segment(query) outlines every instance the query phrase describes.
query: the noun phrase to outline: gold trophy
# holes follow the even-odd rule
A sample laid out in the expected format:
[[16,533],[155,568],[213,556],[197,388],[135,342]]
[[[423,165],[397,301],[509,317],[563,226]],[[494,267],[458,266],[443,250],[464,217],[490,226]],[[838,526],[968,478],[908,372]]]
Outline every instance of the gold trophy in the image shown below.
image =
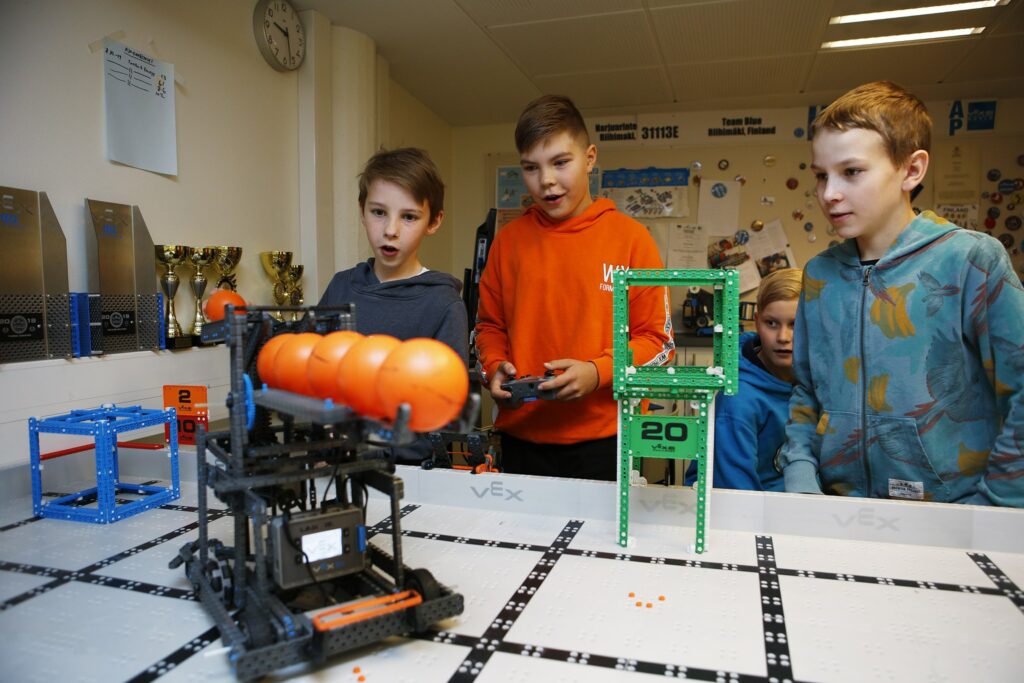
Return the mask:
[[215,251],[215,257],[213,263],[220,275],[220,277],[217,283],[217,288],[225,288],[233,291],[237,291],[237,284],[236,277],[233,271],[237,266],[240,260],[242,253],[242,247],[219,246],[209,247]]
[[[304,266],[300,264],[292,264],[288,270],[288,278],[286,285],[289,302],[291,306],[300,307],[304,304],[304,292],[302,284],[302,278],[304,270]],[[299,314],[293,312],[293,320],[299,319]]]
[[[289,305],[290,297],[288,284],[293,252],[287,251],[268,251],[260,253],[260,260],[264,270],[273,283],[273,293],[274,303],[279,306]],[[285,317],[279,312],[274,312],[274,318],[283,321]]]
[[165,272],[160,278],[160,282],[166,301],[165,307],[166,315],[166,338],[169,346],[180,346],[180,344],[172,344],[171,340],[182,337],[182,331],[175,314],[174,299],[180,280],[175,271],[176,267],[188,261],[192,252],[192,247],[180,245],[155,245],[156,260],[166,268]]
[[192,337],[199,337],[206,321],[203,311],[203,297],[208,281],[204,271],[206,267],[213,263],[217,255],[216,248],[212,247],[193,248],[190,258],[194,271],[189,283],[195,299],[195,310],[191,332]]

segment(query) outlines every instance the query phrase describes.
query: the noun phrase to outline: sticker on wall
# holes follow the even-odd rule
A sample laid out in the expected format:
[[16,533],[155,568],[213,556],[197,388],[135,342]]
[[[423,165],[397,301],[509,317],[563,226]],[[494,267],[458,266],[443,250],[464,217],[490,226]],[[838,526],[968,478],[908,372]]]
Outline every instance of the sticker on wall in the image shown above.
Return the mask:
[[774,196],[761,195],[759,202],[761,206],[773,206],[775,202]]
[[995,168],[991,168],[986,174],[987,180],[994,182],[999,180],[1002,175],[1000,170]]
[[700,173],[703,167],[701,162],[696,160],[691,163],[690,168],[692,173]]
[[817,238],[815,233],[811,232],[807,234],[807,241],[812,243],[816,241]]
[[714,184],[711,189],[711,193],[714,197],[719,198],[725,197],[728,192],[727,186],[723,183],[718,182]]
[[1012,231],[1016,231],[1020,229],[1022,224],[1022,220],[1020,216],[1012,215],[1014,216],[1008,216],[1005,221],[1005,225],[1007,229]]
[[814,230],[814,226],[812,222],[806,222],[803,227],[803,228],[806,232],[810,232]]
[[720,170],[726,170],[729,168],[730,162],[725,158],[719,160],[717,165]]
[[991,217],[987,217],[984,221],[984,225],[988,230],[992,230],[995,227],[996,223],[995,219]]
[[998,204],[1002,202],[1003,198],[1002,194],[998,192],[990,194],[989,200],[994,204]]
[[777,161],[776,157],[770,154],[763,157],[763,165],[767,167],[772,167],[776,165]]
[[740,245],[744,245],[748,243],[750,238],[748,231],[740,229],[736,232],[734,236],[734,240],[736,244]]
[[1013,248],[1015,241],[1013,236],[1008,233],[1002,233],[998,238],[1005,248],[1009,250],[1009,249]]
[[761,220],[754,220],[751,224],[751,229],[755,232],[761,232],[764,227],[764,222]]
[[988,216],[994,219],[998,219],[1001,213],[1000,209],[996,206],[988,207],[987,214]]
[[746,177],[740,174],[737,174],[734,178],[735,181],[740,183],[742,185],[740,186],[745,185],[746,181]]
[[801,210],[797,209],[792,212],[792,216],[794,220],[798,221],[803,220],[804,216],[803,212]]
[[1016,179],[1006,178],[999,182],[997,187],[999,192],[1005,194],[1009,194],[1014,192],[1018,189]]
[[805,132],[803,128],[802,127],[798,127],[794,129],[794,136],[798,138],[800,138],[804,137]]
[[799,183],[797,179],[793,177],[789,177],[786,182],[786,187],[791,190],[795,190],[799,185]]
[[799,165],[800,170],[806,170],[807,166],[807,165],[805,162],[801,162]]

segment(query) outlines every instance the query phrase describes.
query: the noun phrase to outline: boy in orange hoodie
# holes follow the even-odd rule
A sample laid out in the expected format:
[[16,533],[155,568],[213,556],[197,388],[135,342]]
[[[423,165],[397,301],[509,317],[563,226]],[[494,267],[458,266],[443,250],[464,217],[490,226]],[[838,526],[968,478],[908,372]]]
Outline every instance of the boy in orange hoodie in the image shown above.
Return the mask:
[[[547,95],[532,101],[520,116],[515,133],[523,177],[534,203],[523,216],[505,226],[495,239],[481,280],[476,339],[480,370],[499,408],[496,425],[502,434],[502,462],[506,472],[615,481],[617,470],[617,405],[612,396],[612,273],[623,268],[657,269],[663,267],[656,244],[643,225],[617,211],[612,200],[591,198],[588,178],[598,155],[579,111],[568,98]],[[630,344],[636,364],[664,365],[671,359],[675,347],[666,287],[635,287],[630,289]],[[515,406],[501,384],[516,376],[542,375],[549,370],[558,374],[539,388],[557,391],[555,400],[539,400]]]

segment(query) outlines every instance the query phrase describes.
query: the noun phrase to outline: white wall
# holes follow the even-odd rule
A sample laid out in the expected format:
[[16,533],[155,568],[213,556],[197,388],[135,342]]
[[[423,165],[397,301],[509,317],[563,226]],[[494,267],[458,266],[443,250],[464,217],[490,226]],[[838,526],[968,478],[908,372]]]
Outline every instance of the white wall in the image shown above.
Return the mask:
[[[258,252],[271,249],[298,249],[297,93],[296,74],[273,71],[260,55],[252,38],[252,0],[165,2],[158,0],[4,1],[4,38],[0,43],[0,184],[47,192],[67,239],[71,290],[85,291],[87,280],[84,246],[86,197],[140,206],[155,243],[243,245],[244,252],[238,275],[240,294],[257,303],[270,302],[270,285],[258,263]],[[227,355],[222,348],[173,352],[120,354],[103,358],[0,365],[0,468],[27,463],[27,418],[118,402],[160,407],[162,384],[209,383],[212,416],[223,415],[227,376]],[[173,64],[186,83],[176,88],[178,177],[167,177],[108,162],[105,157],[102,52],[90,53],[89,44],[117,31],[125,32],[121,42]],[[184,278],[176,300],[179,313],[189,311],[193,299]]]

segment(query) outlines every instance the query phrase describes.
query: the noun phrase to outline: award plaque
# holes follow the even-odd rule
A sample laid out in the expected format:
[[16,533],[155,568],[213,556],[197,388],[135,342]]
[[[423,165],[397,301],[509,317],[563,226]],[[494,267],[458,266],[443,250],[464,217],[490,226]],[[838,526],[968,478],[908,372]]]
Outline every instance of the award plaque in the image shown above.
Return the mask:
[[157,291],[155,250],[139,207],[90,199],[86,199],[87,215],[91,225],[94,248],[90,254],[90,289],[98,288],[102,322],[102,349],[105,354],[145,350],[156,350],[163,347],[160,296]]
[[0,363],[72,357],[72,337],[66,241],[46,193],[0,186]]

